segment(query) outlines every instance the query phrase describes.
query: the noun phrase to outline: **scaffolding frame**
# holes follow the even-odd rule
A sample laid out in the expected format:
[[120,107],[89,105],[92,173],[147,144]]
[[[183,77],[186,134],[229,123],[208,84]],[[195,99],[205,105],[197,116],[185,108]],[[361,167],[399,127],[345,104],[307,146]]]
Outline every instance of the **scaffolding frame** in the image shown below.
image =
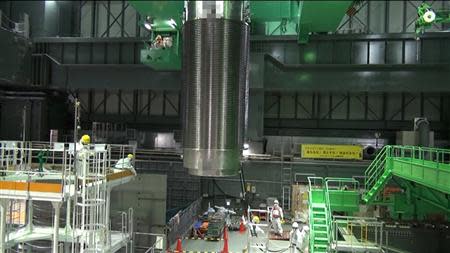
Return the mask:
[[[131,170],[114,168],[113,164],[128,153],[134,154],[135,147],[127,145],[109,145],[105,144],[87,145],[75,145],[71,143],[24,142],[8,141],[0,141],[0,253],[15,247],[30,247],[32,241],[41,240],[52,241],[52,252],[57,253],[64,248],[63,252],[115,252],[124,247],[127,251],[132,242],[133,234],[133,209],[121,214],[122,226],[121,231],[112,231],[110,227],[110,194],[113,187],[129,182],[136,176]],[[53,216],[53,224],[44,226],[33,225],[33,200],[52,202],[53,210],[48,213]],[[61,208],[62,204],[66,205],[66,224],[64,228],[60,228],[59,223]],[[25,208],[25,221],[15,222],[13,215],[18,212],[22,213]]]

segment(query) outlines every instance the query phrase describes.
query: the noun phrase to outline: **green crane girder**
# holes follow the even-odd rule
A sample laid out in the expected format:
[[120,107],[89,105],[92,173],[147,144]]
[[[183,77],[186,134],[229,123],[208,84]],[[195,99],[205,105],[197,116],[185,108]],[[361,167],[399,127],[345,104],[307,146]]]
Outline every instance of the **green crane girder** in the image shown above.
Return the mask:
[[[284,1],[249,1],[251,26],[252,35],[276,36],[285,35],[297,35],[299,43],[307,43],[309,38],[310,33],[322,33],[335,32],[346,11],[354,1],[352,0],[330,1],[309,1],[288,0]],[[148,23],[151,27],[147,41],[145,41],[144,47],[141,51],[141,62],[151,67],[156,70],[181,70],[181,48],[182,43],[181,32],[182,21],[184,5],[184,1],[161,1],[139,0],[128,0],[133,7],[138,11],[141,18],[140,25]],[[173,38],[173,45],[169,48],[162,49],[154,46],[155,38],[159,35]]]

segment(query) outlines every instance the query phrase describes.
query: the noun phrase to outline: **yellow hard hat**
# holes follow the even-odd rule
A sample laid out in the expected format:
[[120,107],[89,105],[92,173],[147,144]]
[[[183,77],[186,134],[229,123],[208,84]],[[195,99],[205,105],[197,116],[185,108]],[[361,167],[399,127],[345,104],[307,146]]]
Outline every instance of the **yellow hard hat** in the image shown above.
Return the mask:
[[134,155],[132,154],[128,154],[128,156],[126,156],[130,159],[133,159],[134,157]]
[[90,144],[90,140],[91,142],[90,137],[89,135],[83,135],[81,138],[81,143],[84,144]]
[[257,216],[253,216],[252,221],[253,223],[258,224],[260,223],[260,218]]

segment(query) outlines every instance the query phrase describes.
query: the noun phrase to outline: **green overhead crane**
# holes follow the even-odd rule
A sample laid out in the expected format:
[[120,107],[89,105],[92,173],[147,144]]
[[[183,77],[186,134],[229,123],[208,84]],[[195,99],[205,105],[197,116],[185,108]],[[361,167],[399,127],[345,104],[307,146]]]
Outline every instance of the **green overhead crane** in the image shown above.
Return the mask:
[[[311,33],[324,33],[335,32],[346,11],[354,1],[350,0],[334,1],[305,1],[291,0],[289,1],[247,1],[250,15],[251,35],[272,36],[290,35],[297,36],[299,43],[307,43]],[[181,70],[182,41],[181,32],[183,23],[184,7],[184,1],[159,1],[129,0],[130,4],[138,11],[141,17],[140,24],[145,27],[149,34],[140,55],[141,62],[156,70]]]

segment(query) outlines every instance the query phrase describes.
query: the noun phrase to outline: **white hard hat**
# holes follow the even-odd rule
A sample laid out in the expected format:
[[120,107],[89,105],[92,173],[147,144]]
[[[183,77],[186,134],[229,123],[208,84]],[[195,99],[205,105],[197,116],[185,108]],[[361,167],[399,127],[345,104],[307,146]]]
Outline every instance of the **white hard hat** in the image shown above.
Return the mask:
[[279,204],[279,201],[278,200],[274,200],[274,204]]
[[295,223],[292,223],[292,228],[296,229],[297,227],[298,229],[298,225],[299,226],[297,222],[293,222]]

